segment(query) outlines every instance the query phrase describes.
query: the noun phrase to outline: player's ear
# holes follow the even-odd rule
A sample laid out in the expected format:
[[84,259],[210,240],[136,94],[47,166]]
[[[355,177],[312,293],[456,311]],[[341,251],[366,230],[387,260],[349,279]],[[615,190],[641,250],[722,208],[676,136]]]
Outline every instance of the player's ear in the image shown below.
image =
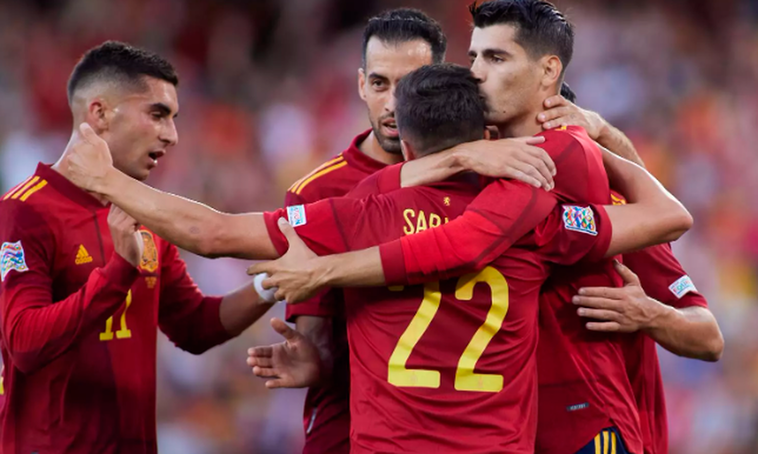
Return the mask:
[[102,98],[95,98],[89,102],[87,113],[86,120],[98,134],[103,131],[108,130],[109,122],[110,118],[108,105]]
[[358,86],[360,98],[365,101],[366,100],[365,89],[365,71],[363,68],[359,68],[358,71]]
[[560,91],[560,87],[558,83],[563,68],[562,63],[556,55],[546,55],[541,60],[543,72],[542,81],[542,86],[548,88],[556,85]]

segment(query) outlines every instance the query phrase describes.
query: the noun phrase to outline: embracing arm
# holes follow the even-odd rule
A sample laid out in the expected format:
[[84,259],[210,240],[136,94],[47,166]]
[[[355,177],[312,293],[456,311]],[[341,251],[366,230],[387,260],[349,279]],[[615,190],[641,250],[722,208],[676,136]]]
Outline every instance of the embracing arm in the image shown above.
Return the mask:
[[184,249],[202,256],[213,257],[227,256],[250,259],[268,259],[278,257],[268,235],[262,213],[229,214],[220,212],[204,204],[155,189],[129,177],[112,167],[94,190],[135,218],[140,223],[168,241]]

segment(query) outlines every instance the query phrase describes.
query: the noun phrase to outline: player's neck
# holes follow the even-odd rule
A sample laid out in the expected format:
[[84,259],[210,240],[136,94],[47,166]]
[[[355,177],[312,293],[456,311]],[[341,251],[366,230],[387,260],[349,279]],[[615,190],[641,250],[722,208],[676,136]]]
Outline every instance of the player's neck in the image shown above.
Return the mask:
[[403,160],[402,155],[398,154],[389,153],[381,147],[373,131],[358,145],[358,148],[362,153],[375,160],[383,163],[389,165],[395,164]]
[[522,117],[514,119],[507,124],[497,126],[500,138],[506,138],[532,136],[542,132],[541,124],[537,122],[537,113],[530,112]]
[[[58,161],[51,166],[51,169],[55,171],[65,178],[70,181],[71,179],[65,167],[61,165],[65,152]],[[98,200],[102,205],[107,205],[108,201],[104,198],[98,194],[90,192],[88,192],[91,196]]]

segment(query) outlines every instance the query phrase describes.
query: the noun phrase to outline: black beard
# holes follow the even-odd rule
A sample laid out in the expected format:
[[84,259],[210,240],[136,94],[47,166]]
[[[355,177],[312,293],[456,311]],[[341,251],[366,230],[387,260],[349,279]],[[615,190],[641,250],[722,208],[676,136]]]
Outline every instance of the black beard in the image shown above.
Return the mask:
[[401,155],[402,151],[399,138],[388,138],[382,134],[380,125],[374,125],[372,122],[372,129],[375,136],[379,144],[384,151],[390,154],[397,155]]

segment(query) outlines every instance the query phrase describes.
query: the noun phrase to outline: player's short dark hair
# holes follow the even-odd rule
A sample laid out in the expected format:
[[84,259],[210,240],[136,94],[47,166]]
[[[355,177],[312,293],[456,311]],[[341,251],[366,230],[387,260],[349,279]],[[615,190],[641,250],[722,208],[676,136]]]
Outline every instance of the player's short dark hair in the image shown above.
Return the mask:
[[574,32],[573,26],[566,18],[552,3],[542,0],[493,0],[479,5],[474,2],[469,7],[475,27],[484,28],[489,26],[502,24],[513,25],[517,30],[515,41],[523,47],[532,58],[539,58],[545,55],[556,55],[562,63],[564,74],[573,56]]
[[409,8],[399,8],[386,11],[369,19],[363,33],[362,50],[362,68],[366,68],[366,52],[368,43],[371,38],[376,37],[387,44],[397,44],[420,39],[426,41],[431,47],[433,63],[439,63],[444,60],[447,44],[447,40],[438,22],[428,16],[420,10]]
[[178,76],[172,64],[157,54],[122,42],[114,41],[107,41],[102,44],[87,51],[75,66],[68,81],[67,90],[68,99],[70,103],[76,90],[96,80],[109,80],[132,85],[136,88],[144,88],[143,77],[147,76],[166,81],[174,85],[178,85]]
[[396,100],[395,117],[401,138],[416,147],[416,153],[420,156],[443,150],[464,142],[482,139],[485,126],[485,104],[480,94],[478,82],[469,69],[455,64],[443,63],[424,66],[404,76],[398,83],[395,93]]
[[574,92],[566,82],[563,82],[561,86],[560,94],[566,99],[572,103],[576,103],[576,95]]

